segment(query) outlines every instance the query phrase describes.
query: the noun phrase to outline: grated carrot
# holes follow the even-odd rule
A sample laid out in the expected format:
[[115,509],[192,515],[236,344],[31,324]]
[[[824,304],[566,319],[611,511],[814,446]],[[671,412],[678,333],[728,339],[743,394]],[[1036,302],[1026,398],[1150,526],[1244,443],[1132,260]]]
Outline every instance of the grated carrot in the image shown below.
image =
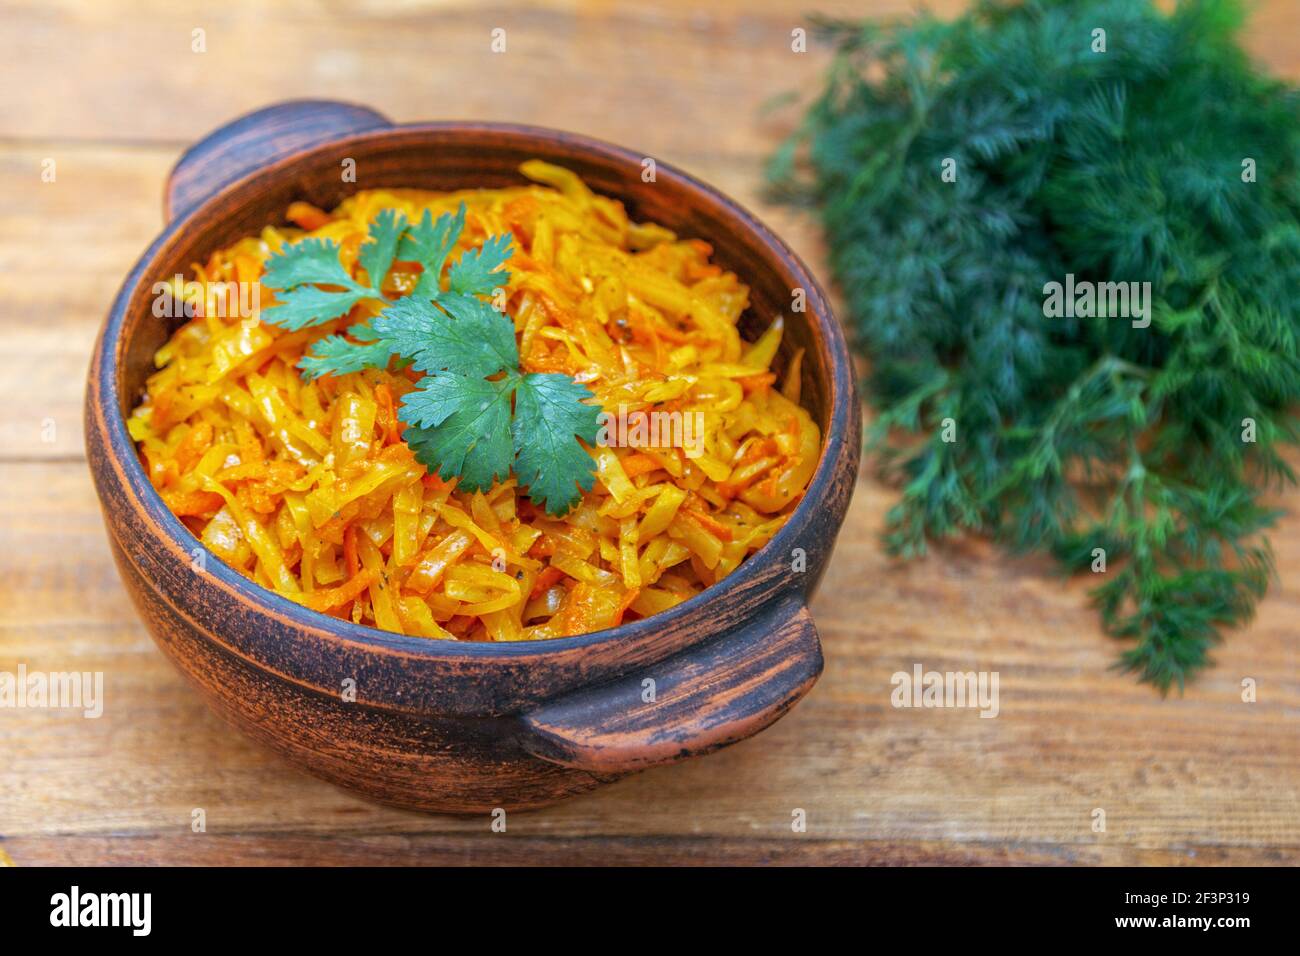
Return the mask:
[[[296,363],[321,339],[373,319],[383,303],[367,299],[333,322],[296,332],[258,324],[236,314],[197,316],[179,327],[157,355],[157,367],[128,423],[151,481],[171,510],[220,558],[242,573],[315,610],[432,639],[483,640],[541,639],[583,633],[671,607],[724,577],[774,536],[797,503],[820,457],[821,431],[797,401],[800,387],[771,371],[785,327],[779,315],[754,343],[743,342],[737,329],[750,295],[740,278],[713,261],[708,242],[679,238],[659,225],[632,222],[621,204],[596,194],[568,170],[531,160],[520,168],[533,186],[440,193],[400,189],[358,191],[331,212],[297,201],[286,210],[287,225],[274,225],[213,252],[193,269],[199,286],[260,280],[270,253],[307,235],[339,244],[340,263],[356,278],[369,225],[382,209],[395,209],[410,223],[467,207],[466,227],[450,262],[497,234],[515,237],[503,305],[515,324],[522,370],[578,377],[612,417],[624,409],[625,436],[590,448],[600,474],[572,512],[558,519],[533,504],[514,476],[472,495],[425,469],[403,441],[402,399],[426,373],[404,365],[302,381]],[[652,426],[673,417],[703,422],[698,446]],[[384,290],[411,290],[420,266],[399,261],[385,279]],[[796,349],[789,374],[799,376],[803,354]]]

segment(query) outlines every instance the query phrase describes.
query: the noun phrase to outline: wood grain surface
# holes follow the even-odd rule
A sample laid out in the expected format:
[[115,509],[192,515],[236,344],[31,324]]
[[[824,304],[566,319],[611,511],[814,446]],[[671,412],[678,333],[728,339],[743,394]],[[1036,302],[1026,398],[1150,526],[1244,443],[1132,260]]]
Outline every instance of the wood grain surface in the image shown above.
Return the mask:
[[[80,402],[93,336],[124,274],[160,227],[165,173],[189,142],[239,113],[289,96],[334,97],[367,104],[398,120],[467,118],[533,122],[590,133],[680,165],[751,207],[824,276],[824,256],[813,223],[761,200],[761,160],[795,118],[792,109],[761,110],[774,94],[809,87],[825,62],[823,51],[790,52],[790,30],[806,24],[805,4],[758,0],[640,4],[363,1],[344,3],[5,2],[0,10],[0,328],[0,670],[103,671],[106,709],[95,721],[66,710],[0,709],[0,857],[18,864],[797,863],[1300,863],[1300,688],[1296,643],[1300,605],[1300,513],[1286,516],[1274,537],[1280,575],[1252,626],[1231,636],[1201,680],[1168,700],[1110,668],[1119,645],[1101,635],[1082,580],[1062,581],[1036,560],[1010,560],[981,542],[964,543],[907,566],[888,561],[875,541],[893,493],[864,475],[814,610],[827,663],[819,684],[788,717],[755,739],[685,765],[654,769],[552,809],[510,816],[505,833],[492,832],[489,819],[424,816],[375,806],[297,772],[227,728],[167,664],[139,623],[115,573],[81,449]],[[892,708],[890,676],[919,663],[928,669],[998,671],[1001,712]],[[1300,4],[1262,2],[1246,36],[1249,48],[1282,75],[1300,80]],[[834,13],[909,6],[830,0],[806,6]],[[493,28],[506,29],[506,53],[489,52]],[[1242,702],[1243,679],[1256,681],[1257,701]],[[202,28],[207,52],[193,53],[194,30]],[[207,832],[193,833],[191,819],[202,809]],[[47,159],[55,161],[55,182],[41,181]],[[806,832],[791,829],[796,810],[806,814]],[[1105,811],[1105,832],[1094,831],[1095,810]]]

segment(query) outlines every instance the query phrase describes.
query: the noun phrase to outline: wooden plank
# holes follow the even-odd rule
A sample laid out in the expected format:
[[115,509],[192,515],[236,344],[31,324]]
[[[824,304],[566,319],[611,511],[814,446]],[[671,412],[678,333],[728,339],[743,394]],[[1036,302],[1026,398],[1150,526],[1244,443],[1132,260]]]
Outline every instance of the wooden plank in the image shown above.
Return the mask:
[[[116,146],[53,148],[45,145],[0,147],[0,324],[5,330],[6,347],[0,355],[0,459],[72,459],[84,455],[80,407],[94,337],[127,272],[161,227],[161,184],[177,153],[175,149]],[[41,181],[42,161],[55,157],[55,181]]]
[[[1298,596],[1286,573],[1253,627],[1235,635],[1219,654],[1219,664],[1181,698],[1164,699],[1107,668],[1117,647],[1099,635],[1080,580],[1065,586],[1027,562],[1010,562],[978,544],[944,552],[923,563],[897,567],[882,556],[874,540],[889,495],[864,483],[813,611],[822,632],[828,664],[820,684],[791,715],[757,738],[701,760],[644,773],[582,799],[511,819],[509,832],[524,842],[480,845],[481,858],[507,862],[525,850],[557,862],[603,859],[743,859],[972,862],[1300,861],[1300,788],[1294,760],[1300,749],[1300,695],[1292,636]],[[113,861],[300,860],[317,837],[324,862],[364,852],[371,861],[458,860],[485,827],[485,820],[414,815],[369,804],[299,773],[223,726],[154,651],[115,578],[84,466],[77,462],[0,464],[0,605],[12,610],[0,624],[0,670],[99,670],[105,673],[105,712],[95,721],[65,711],[15,710],[0,715],[0,836],[18,864],[74,859],[79,851]],[[894,709],[889,677],[918,663],[938,670],[997,670],[1001,676],[1001,713],[988,721],[971,711]],[[1281,566],[1300,567],[1300,518],[1289,517],[1277,537]],[[190,814],[203,807],[214,845],[190,838]],[[1259,680],[1259,703],[1242,703],[1239,682],[1246,675]],[[790,832],[794,809],[807,812],[808,834]],[[1094,809],[1106,810],[1107,833],[1091,832]],[[713,852],[689,844],[705,839]]]
[[[791,29],[810,26],[806,5],[781,0],[635,3],[476,3],[472,0],[419,4],[398,0],[368,0],[338,12],[331,4],[301,0],[273,4],[234,0],[200,10],[171,2],[9,0],[2,6],[6,29],[0,36],[0,60],[22,94],[0,100],[0,137],[191,140],[235,115],[286,97],[321,97],[360,101],[399,120],[475,118],[539,123],[584,131],[673,160],[686,143],[715,155],[751,153],[764,127],[754,121],[756,108],[777,92],[812,87],[824,58],[815,37],[805,55],[791,52]],[[1300,76],[1293,3],[1263,3],[1245,35],[1249,48],[1287,76]],[[810,6],[827,15],[900,14],[915,7],[913,0],[824,0]],[[945,0],[927,5],[945,16],[962,7],[961,0]],[[506,29],[506,52],[491,52],[492,29]],[[195,29],[204,29],[205,53],[192,52]]]
[[[641,4],[551,2],[484,6],[469,0],[420,4],[402,0],[368,0],[339,15],[327,4],[305,0],[267,5],[256,0],[228,0],[215,16],[164,0],[104,0],[91,6],[72,1],[10,0],[0,5],[8,27],[0,41],[6,69],[23,78],[22,94],[0,103],[0,138],[189,142],[222,121],[276,99],[298,95],[356,100],[386,110],[397,120],[473,118],[549,123],[652,148],[674,148],[688,142],[712,152],[748,152],[769,130],[754,111],[776,93],[814,90],[828,50],[812,31],[806,54],[792,51],[790,30],[813,26],[802,5],[778,0],[719,0],[704,7],[688,0]],[[1248,50],[1285,77],[1300,75],[1293,6],[1278,0],[1254,8],[1243,37]],[[822,0],[817,13],[828,16],[898,15],[916,6],[911,0]],[[494,54],[489,46],[493,29],[507,30],[507,50]],[[964,5],[958,0],[926,4],[939,15],[950,15]],[[205,52],[193,52],[194,30],[204,30]]]
[[[0,104],[0,136],[191,140],[217,123],[276,99],[306,97],[361,101],[399,120],[469,118],[541,123],[580,130],[651,151],[670,150],[688,140],[715,153],[743,153],[754,138],[753,109],[773,92],[809,84],[819,70],[818,56],[792,52],[790,31],[808,23],[800,8],[781,3],[663,4],[514,4],[366,2],[340,14],[322,2],[265,3],[234,0],[201,11],[161,0],[142,2],[74,3],[7,2],[5,31],[0,40],[0,60],[14,76],[24,76],[23,97]],[[818,5],[829,13],[852,11],[849,0]],[[505,29],[505,52],[492,52],[494,29]],[[203,30],[204,52],[194,52],[194,30]]]
[[198,834],[139,836],[17,838],[0,842],[27,865],[80,866],[90,861],[109,866],[150,866],[162,861],[187,866],[632,866],[838,865],[845,866],[959,866],[983,864],[1026,866],[1109,865],[1150,865],[1154,866],[1286,864],[1288,856],[1226,847],[1202,848],[1193,852],[1144,848],[1046,844],[988,844],[971,841],[914,842],[821,840],[811,837],[775,840],[698,837],[622,837],[572,838],[489,833],[485,825],[480,833],[462,835],[416,834],[290,833],[235,835]]

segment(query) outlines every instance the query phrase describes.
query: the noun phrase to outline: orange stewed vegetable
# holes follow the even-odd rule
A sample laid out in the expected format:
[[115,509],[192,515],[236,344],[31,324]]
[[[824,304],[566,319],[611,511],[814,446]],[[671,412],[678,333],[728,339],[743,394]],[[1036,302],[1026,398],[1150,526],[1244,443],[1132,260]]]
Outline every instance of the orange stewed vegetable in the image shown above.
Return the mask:
[[[299,201],[286,210],[292,227],[269,226],[195,265],[195,283],[175,290],[195,311],[158,352],[146,395],[128,422],[151,480],[167,504],[213,554],[262,585],[317,611],[401,633],[444,639],[514,641],[582,634],[666,610],[728,575],[779,530],[807,486],[820,454],[820,429],[798,402],[800,353],[792,357],[793,379],[781,383],[771,369],[784,329],[779,316],[755,343],[742,342],[736,323],[748,305],[748,290],[738,277],[710,262],[712,248],[698,240],[682,240],[661,226],[631,222],[620,203],[593,193],[572,172],[533,160],[521,168],[535,186],[440,193],[396,189],[359,192],[330,213]],[[391,366],[305,382],[295,365],[319,337],[342,332],[384,308],[365,300],[339,321],[291,333],[240,314],[229,283],[257,284],[267,258],[287,243],[310,235],[336,241],[344,267],[353,270],[370,222],[382,208],[398,209],[410,221],[454,211],[463,202],[468,219],[453,259],[493,235],[512,234],[515,248],[503,304],[515,327],[523,372],[562,372],[585,384],[620,425],[593,448],[595,485],[567,515],[556,518],[533,505],[513,477],[485,491],[467,492],[426,472],[405,444],[396,410],[419,374]],[[411,292],[420,266],[397,262],[383,289],[392,298]],[[263,307],[273,302],[273,289],[256,287]]]

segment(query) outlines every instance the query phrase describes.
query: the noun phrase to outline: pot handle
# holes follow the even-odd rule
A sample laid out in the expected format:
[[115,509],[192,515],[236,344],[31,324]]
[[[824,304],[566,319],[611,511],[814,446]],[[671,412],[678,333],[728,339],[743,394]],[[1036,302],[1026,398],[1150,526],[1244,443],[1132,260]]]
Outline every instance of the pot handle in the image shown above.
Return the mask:
[[337,138],[393,125],[386,117],[366,107],[330,100],[297,100],[279,103],[245,115],[213,131],[186,151],[170,172],[165,188],[164,211],[168,222],[187,213],[226,186],[256,169],[296,152]]
[[[707,753],[751,736],[776,721],[809,690],[824,668],[817,630],[801,594],[780,599],[760,609],[748,622],[719,638],[605,684],[575,692],[521,714],[527,730],[522,743],[527,750],[550,762],[595,773],[626,773]],[[653,687],[653,700],[645,699]]]

